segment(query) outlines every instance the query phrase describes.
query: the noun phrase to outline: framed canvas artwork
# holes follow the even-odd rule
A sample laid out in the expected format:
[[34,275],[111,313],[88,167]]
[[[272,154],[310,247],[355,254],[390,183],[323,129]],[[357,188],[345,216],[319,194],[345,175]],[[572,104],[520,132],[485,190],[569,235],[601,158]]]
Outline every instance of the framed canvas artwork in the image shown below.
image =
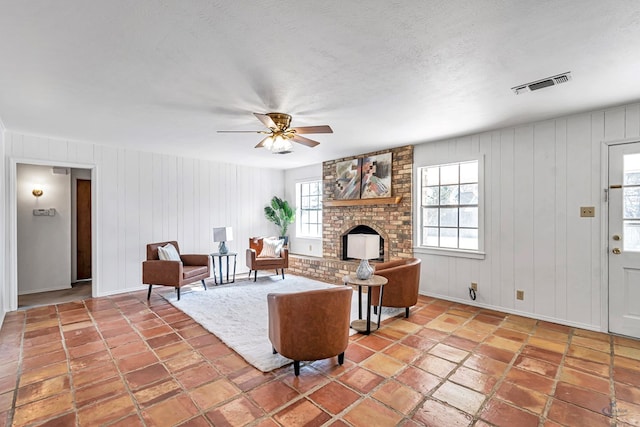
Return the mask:
[[356,199],[360,198],[361,168],[362,158],[339,162],[336,165],[336,177],[334,189],[334,195],[335,199]]
[[362,159],[361,196],[362,199],[387,197],[391,197],[391,181],[392,159],[392,152],[378,155],[365,157]]

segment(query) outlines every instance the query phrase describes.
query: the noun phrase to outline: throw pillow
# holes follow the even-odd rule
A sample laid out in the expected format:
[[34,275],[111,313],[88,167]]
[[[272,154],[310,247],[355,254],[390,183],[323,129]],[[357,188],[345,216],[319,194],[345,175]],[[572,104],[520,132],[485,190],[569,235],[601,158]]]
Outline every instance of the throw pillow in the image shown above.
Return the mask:
[[281,251],[284,244],[284,239],[277,239],[263,238],[263,246],[261,251],[258,257],[261,258],[272,258],[279,257]]
[[171,244],[169,243],[163,247],[158,246],[158,251],[159,259],[162,260],[181,261],[179,254],[176,248]]

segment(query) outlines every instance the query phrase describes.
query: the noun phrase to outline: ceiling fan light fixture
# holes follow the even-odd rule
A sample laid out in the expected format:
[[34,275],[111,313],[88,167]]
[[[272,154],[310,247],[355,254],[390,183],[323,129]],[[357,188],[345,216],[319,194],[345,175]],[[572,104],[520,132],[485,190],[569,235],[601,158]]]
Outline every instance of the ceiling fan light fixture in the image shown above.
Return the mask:
[[285,138],[281,135],[275,135],[269,138],[265,144],[265,147],[270,150],[274,154],[286,154],[292,152],[293,146],[290,140]]

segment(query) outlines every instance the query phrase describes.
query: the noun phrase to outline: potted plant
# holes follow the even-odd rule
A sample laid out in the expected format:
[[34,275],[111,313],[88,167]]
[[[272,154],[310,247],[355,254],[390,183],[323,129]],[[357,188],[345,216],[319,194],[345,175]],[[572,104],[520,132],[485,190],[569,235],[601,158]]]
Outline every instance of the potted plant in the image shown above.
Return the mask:
[[288,236],[286,235],[289,225],[295,221],[295,212],[289,205],[287,201],[275,196],[271,200],[270,205],[264,207],[265,216],[269,221],[274,223],[279,229],[280,233],[280,238],[284,238],[284,244],[288,245]]

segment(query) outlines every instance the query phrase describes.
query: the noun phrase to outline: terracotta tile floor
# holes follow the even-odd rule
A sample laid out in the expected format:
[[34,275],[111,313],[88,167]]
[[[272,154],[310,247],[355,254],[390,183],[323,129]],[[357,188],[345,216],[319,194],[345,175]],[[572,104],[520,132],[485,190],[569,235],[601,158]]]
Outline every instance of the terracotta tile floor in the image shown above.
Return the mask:
[[409,320],[399,317],[385,321],[381,330],[370,336],[353,335],[341,368],[335,358],[302,364],[301,375],[296,379],[291,365],[266,374],[254,369],[224,344],[162,298],[159,293],[173,291],[155,288],[149,304],[144,291],[7,313],[0,334],[0,425],[97,426],[226,426],[249,425],[260,426],[462,426],[640,426],[640,342],[425,297],[413,308]]

